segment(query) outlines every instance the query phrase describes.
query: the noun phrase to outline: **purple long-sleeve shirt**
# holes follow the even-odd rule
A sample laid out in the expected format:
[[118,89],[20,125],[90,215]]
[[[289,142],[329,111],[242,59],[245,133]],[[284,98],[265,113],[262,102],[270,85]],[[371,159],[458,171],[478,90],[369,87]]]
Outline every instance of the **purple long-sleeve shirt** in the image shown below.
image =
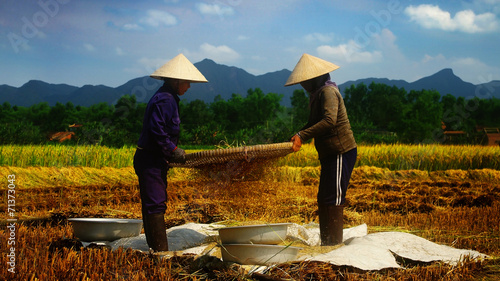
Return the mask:
[[168,85],[164,84],[152,97],[148,103],[144,116],[142,132],[137,145],[145,150],[164,154],[163,157],[167,159],[171,157],[173,151],[177,146],[180,131],[179,102],[180,99]]

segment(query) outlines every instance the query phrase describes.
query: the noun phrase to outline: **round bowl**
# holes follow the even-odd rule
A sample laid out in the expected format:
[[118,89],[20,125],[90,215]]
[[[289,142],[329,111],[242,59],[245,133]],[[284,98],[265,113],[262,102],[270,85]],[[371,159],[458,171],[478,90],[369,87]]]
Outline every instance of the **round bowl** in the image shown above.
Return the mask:
[[219,234],[222,244],[277,244],[281,242],[286,239],[288,226],[292,223],[278,223],[276,224],[248,225],[246,226],[228,227],[222,228],[218,230]]
[[223,244],[221,248],[222,261],[233,262],[248,265],[267,265],[279,263],[284,263],[294,261],[297,257],[298,251],[302,248],[288,246],[274,245],[244,244]]
[[121,238],[137,236],[139,235],[142,227],[142,220],[136,219],[99,218],[72,218],[68,219],[72,224],[74,235],[76,237],[82,241],[88,242],[95,241],[113,241]]

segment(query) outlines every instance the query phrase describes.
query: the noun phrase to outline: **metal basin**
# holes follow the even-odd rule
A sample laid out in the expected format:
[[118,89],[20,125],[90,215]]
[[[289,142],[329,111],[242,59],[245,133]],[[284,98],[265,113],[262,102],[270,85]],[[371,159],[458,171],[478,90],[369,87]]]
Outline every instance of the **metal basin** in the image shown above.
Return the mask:
[[298,251],[302,248],[288,246],[274,245],[242,244],[223,244],[221,248],[221,253],[223,261],[233,262],[241,264],[252,265],[267,265],[279,263],[284,263],[294,261],[297,257]]
[[82,241],[88,242],[95,241],[113,241],[121,238],[137,236],[139,235],[142,227],[142,220],[134,219],[101,218],[72,218],[67,220],[72,223],[74,235],[76,237]]
[[219,236],[221,240],[222,244],[277,244],[281,242],[286,239],[288,226],[292,223],[278,223],[276,224],[271,224],[253,225],[233,227],[228,227],[219,229]]

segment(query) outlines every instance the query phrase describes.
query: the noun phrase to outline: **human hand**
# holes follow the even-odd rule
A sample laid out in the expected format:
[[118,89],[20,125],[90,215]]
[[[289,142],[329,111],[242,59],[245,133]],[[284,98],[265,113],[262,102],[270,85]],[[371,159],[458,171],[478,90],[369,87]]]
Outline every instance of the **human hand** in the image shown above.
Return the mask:
[[184,150],[178,147],[177,148],[173,150],[172,157],[171,156],[170,162],[175,163],[179,163],[183,164],[186,163],[186,158],[185,156],[186,154]]
[[302,143],[302,141],[299,135],[297,134],[296,134],[291,138],[291,142],[293,142],[292,150],[295,152],[299,151],[301,147]]

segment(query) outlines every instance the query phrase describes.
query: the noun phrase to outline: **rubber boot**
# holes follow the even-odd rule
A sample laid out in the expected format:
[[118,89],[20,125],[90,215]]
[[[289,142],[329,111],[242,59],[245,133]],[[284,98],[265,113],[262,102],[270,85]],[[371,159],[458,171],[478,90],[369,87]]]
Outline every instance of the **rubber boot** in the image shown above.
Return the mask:
[[168,245],[164,215],[162,212],[157,214],[147,214],[143,219],[145,219],[144,228],[147,242],[149,247],[155,252],[159,252],[168,251]]
[[318,205],[319,217],[321,245],[322,246],[331,246],[343,243],[343,205],[335,206],[337,205]]
[[143,225],[145,235],[147,244],[150,245],[151,242],[150,239],[151,234],[149,229],[148,228],[149,225],[148,222],[147,214],[143,211],[142,215]]

